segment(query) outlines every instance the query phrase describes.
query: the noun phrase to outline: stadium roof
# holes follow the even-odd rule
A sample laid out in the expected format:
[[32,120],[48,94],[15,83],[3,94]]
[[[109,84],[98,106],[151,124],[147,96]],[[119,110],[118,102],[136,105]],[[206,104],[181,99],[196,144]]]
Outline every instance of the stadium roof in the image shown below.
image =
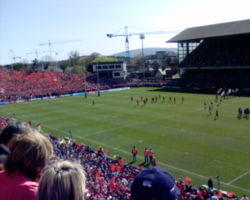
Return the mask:
[[216,24],[204,26],[189,28],[186,29],[174,37],[167,41],[168,42],[178,42],[196,40],[218,37],[226,36],[230,36],[242,34],[250,34],[250,19],[246,20],[244,20],[232,22]]

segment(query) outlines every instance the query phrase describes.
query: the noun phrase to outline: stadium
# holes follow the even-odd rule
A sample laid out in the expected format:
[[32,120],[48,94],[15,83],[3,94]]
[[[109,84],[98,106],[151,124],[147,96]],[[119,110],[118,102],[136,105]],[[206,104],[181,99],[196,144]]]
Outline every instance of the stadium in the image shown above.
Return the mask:
[[[177,199],[181,200],[208,199],[237,199],[248,200],[250,195],[250,141],[249,114],[250,102],[248,97],[250,90],[250,20],[243,20],[234,22],[189,28],[180,33],[167,42],[178,43],[178,65],[180,78],[176,79],[155,81],[144,79],[119,79],[109,80],[115,75],[114,68],[121,69],[125,68],[123,62],[118,62],[113,67],[111,62],[94,63],[93,75],[84,78],[82,74],[75,74],[68,72],[58,72],[46,70],[36,71],[28,71],[5,68],[0,69],[0,126],[3,131],[12,121],[19,120],[49,136],[56,156],[64,160],[76,161],[82,165],[86,173],[86,186],[88,190],[86,200],[104,199],[123,200],[130,199],[130,188],[136,176],[144,169],[154,166],[160,166],[173,174],[179,191]],[[136,159],[132,158],[132,146],[136,147]],[[127,72],[119,71],[118,78]],[[151,149],[151,154],[145,154],[146,149]],[[209,185],[208,180],[213,180],[213,186]],[[105,73],[97,69],[103,69]]]

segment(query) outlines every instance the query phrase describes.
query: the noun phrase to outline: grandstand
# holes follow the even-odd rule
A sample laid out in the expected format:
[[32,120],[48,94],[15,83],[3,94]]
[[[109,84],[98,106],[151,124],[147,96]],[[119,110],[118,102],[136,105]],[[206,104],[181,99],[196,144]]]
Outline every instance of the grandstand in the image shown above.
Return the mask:
[[249,56],[250,48],[250,20],[242,20],[233,22],[210,25],[191,28],[186,29],[166,42],[178,43],[178,55],[179,65],[182,77],[178,83],[182,88],[201,90],[216,90],[219,88],[239,88],[241,91],[249,94],[250,88],[250,54]]
[[9,102],[24,101],[28,100],[32,98],[44,97],[55,96],[65,94],[69,94],[71,93],[84,91],[85,88],[92,90],[95,90],[96,86],[93,84],[88,83],[83,79],[82,75],[78,74],[67,73],[48,71],[35,72],[23,71],[19,71],[8,69],[0,69],[0,102]]

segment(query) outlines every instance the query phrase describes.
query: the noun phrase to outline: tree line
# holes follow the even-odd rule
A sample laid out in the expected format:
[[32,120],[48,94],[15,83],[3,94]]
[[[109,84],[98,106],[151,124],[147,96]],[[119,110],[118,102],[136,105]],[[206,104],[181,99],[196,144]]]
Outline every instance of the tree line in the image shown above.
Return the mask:
[[38,59],[34,59],[31,63],[23,62],[17,62],[10,64],[6,65],[2,65],[1,67],[12,68],[10,69],[21,70],[35,71],[42,70],[47,70],[50,68],[54,68],[60,69],[64,72],[81,73],[91,73],[92,71],[92,63],[99,62],[112,62],[119,61],[118,58],[113,57],[103,56],[100,53],[94,52],[87,56],[80,56],[79,52],[75,50],[76,51],[70,51],[68,55],[68,59],[63,60],[59,61],[53,61],[53,59],[48,59],[51,61],[39,61]]

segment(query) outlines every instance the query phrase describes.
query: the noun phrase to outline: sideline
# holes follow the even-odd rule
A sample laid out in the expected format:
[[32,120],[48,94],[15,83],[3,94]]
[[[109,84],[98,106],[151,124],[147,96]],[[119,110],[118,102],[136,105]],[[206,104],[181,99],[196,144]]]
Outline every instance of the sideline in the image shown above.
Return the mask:
[[244,173],[239,176],[228,182],[228,184],[230,184],[245,176],[249,173],[250,173],[250,171],[248,171]]
[[[3,105],[14,104],[27,102],[39,100],[45,100],[58,98],[62,97],[75,96],[80,96],[85,95],[85,94],[85,92],[76,92],[77,93],[64,94],[53,96],[48,96],[36,98],[24,99],[14,101],[6,102],[0,102],[0,105]],[[119,88],[113,88],[102,90],[99,91],[99,92],[103,93],[108,92],[112,92],[117,91],[128,90],[132,88],[130,87],[123,87]],[[94,91],[90,91],[86,92],[88,95],[89,94],[97,93],[98,92],[97,90],[92,90]]]

